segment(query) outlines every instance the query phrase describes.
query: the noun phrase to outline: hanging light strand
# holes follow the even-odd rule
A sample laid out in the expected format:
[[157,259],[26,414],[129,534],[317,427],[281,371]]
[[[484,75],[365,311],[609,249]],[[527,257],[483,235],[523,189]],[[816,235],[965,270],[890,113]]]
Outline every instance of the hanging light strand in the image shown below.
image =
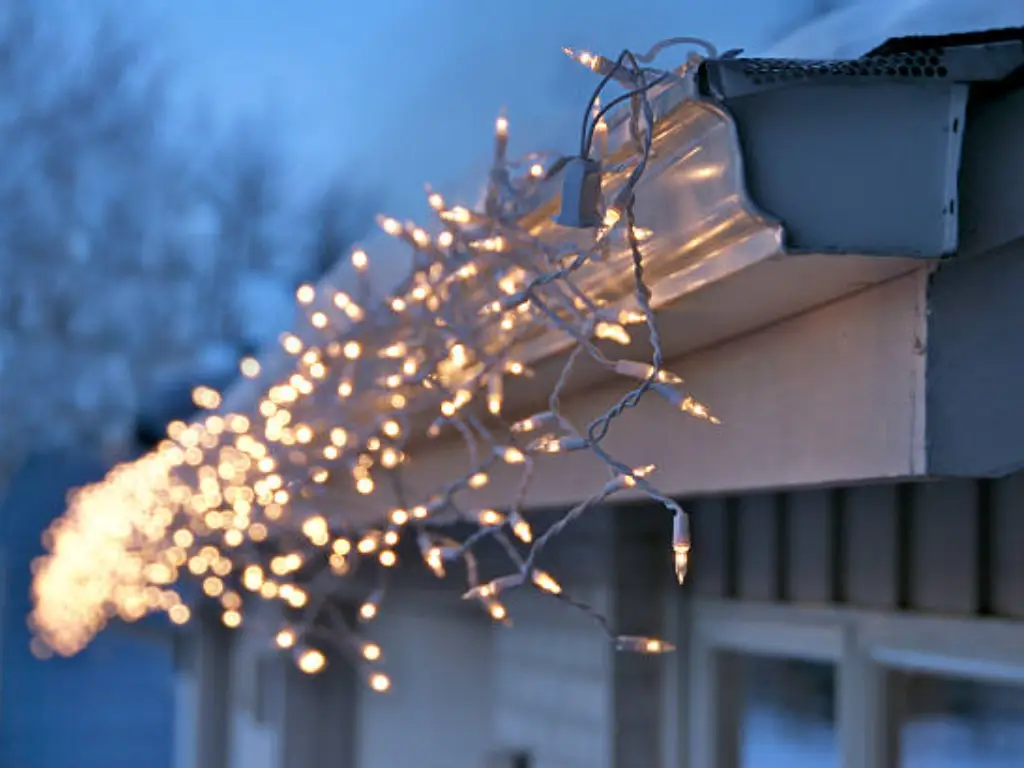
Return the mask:
[[[622,492],[641,493],[673,514],[672,564],[681,584],[689,564],[689,528],[683,508],[651,484],[652,466],[635,467],[611,455],[604,444],[612,424],[651,394],[688,415],[714,424],[717,420],[664,366],[663,347],[644,270],[643,240],[654,235],[637,227],[634,200],[651,154],[657,114],[652,95],[693,76],[693,62],[673,73],[645,67],[667,44],[708,45],[681,37],[638,57],[625,50],[615,61],[567,50],[570,55],[603,77],[584,113],[578,158],[531,155],[519,162],[507,158],[511,124],[504,114],[496,120],[494,159],[481,211],[449,206],[437,192],[427,191],[440,233],[382,216],[380,227],[412,250],[412,272],[387,296],[375,300],[368,276],[371,257],[361,249],[350,255],[357,276],[356,297],[327,286],[300,286],[295,297],[308,326],[281,337],[282,350],[293,366],[284,376],[270,377],[280,367],[245,359],[240,370],[264,389],[250,413],[227,411],[231,399],[203,386],[194,395],[205,416],[191,423],[175,422],[153,454],[115,468],[103,481],[72,493],[67,511],[44,535],[48,553],[36,563],[31,621],[39,652],[77,653],[113,618],[131,621],[162,611],[175,623],[187,622],[199,593],[219,604],[224,625],[238,628],[254,600],[278,604],[283,621],[274,641],[309,675],[322,671],[336,651],[361,666],[373,691],[389,690],[382,649],[369,638],[403,539],[414,540],[426,568],[442,579],[460,561],[468,581],[462,597],[475,601],[499,624],[513,620],[501,599],[513,589],[534,588],[593,618],[619,651],[662,654],[673,647],[660,638],[623,634],[598,609],[574,597],[536,563],[541,552],[581,516]],[[608,482],[542,532],[534,532],[525,509],[538,460],[568,452],[587,452],[607,466]],[[544,333],[564,339],[569,350],[544,412],[508,424],[503,418],[508,379],[533,375],[520,351]],[[603,414],[577,429],[561,408],[573,372],[584,357],[636,385]],[[405,457],[423,450],[422,440],[447,433],[461,442],[470,469],[423,495],[406,484]],[[564,238],[537,237],[529,216],[550,197],[550,181],[564,173],[563,212],[574,206],[581,231],[563,231]],[[629,257],[633,286],[613,303],[579,277],[617,249]],[[514,493],[502,508],[466,509],[461,497],[486,486],[496,472],[518,472]],[[511,564],[507,575],[481,582],[476,547],[487,538],[496,542]],[[652,352],[648,362],[612,358],[609,344],[631,345],[630,327],[643,327]],[[605,167],[606,134],[617,129],[625,137],[614,154],[620,163]],[[614,81],[626,90],[598,107],[604,89]],[[474,532],[457,540],[451,523],[472,524]],[[366,595],[352,605],[352,591],[361,585]],[[592,157],[595,135],[601,132],[597,158]]]

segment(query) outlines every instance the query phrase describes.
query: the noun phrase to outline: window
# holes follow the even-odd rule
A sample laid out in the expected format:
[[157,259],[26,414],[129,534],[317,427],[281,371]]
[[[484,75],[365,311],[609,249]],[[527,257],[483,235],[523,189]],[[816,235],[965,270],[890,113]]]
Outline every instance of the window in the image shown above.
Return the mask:
[[1006,768],[1024,763],[1024,623],[990,620],[950,620],[907,615],[720,601],[694,601],[690,608],[689,654],[685,683],[688,717],[687,740],[677,764],[695,768],[762,768],[842,765],[851,768]]
[[740,717],[740,767],[745,768],[774,768],[783,764],[788,768],[828,768],[839,764],[835,717],[835,675],[833,665],[821,662],[759,656],[744,656],[737,659],[741,667],[743,698]]
[[1024,765],[1024,686],[914,673],[892,675],[891,684],[900,703],[898,749],[901,766],[905,768],[1009,768]]
[[836,663],[841,655],[843,635],[839,628],[808,620],[798,610],[782,622],[765,606],[706,603],[695,607],[691,627],[689,760],[682,763],[697,768],[774,768],[783,764],[790,768],[840,766],[836,716]]

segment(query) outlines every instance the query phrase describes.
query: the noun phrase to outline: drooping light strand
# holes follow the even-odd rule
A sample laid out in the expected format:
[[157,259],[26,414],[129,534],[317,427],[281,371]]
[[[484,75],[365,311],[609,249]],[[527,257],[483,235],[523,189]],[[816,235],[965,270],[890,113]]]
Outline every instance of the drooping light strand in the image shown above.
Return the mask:
[[[481,211],[448,204],[437,192],[427,191],[436,231],[381,216],[379,226],[413,253],[411,273],[387,296],[373,296],[368,253],[360,248],[349,254],[356,284],[350,293],[328,284],[299,286],[295,301],[306,324],[280,336],[281,359],[269,365],[247,357],[239,366],[260,397],[228,411],[231,397],[201,386],[192,395],[201,412],[192,423],[175,422],[153,453],[113,469],[102,482],[79,489],[45,536],[47,554],[35,565],[33,623],[38,643],[62,655],[77,653],[113,618],[132,622],[157,611],[182,624],[194,614],[174,585],[191,578],[229,628],[245,627],[245,612],[260,602],[274,605],[284,618],[273,640],[307,674],[319,674],[340,653],[366,669],[365,684],[378,693],[391,689],[381,647],[368,638],[385,601],[387,577],[399,564],[402,538],[411,537],[427,570],[446,579],[460,560],[468,582],[462,594],[500,625],[512,622],[503,594],[529,587],[592,617],[619,651],[659,655],[673,647],[657,637],[620,634],[600,611],[572,596],[555,574],[537,568],[537,556],[577,518],[623,491],[645,495],[673,514],[672,567],[681,584],[689,565],[689,530],[685,511],[653,486],[654,466],[632,466],[610,455],[604,442],[611,425],[648,394],[703,422],[719,423],[665,366],[640,244],[658,236],[637,226],[633,198],[651,153],[656,117],[651,92],[683,78],[640,65],[644,58],[624,52],[617,60],[570,51],[584,65],[604,78],[585,113],[580,158],[508,157],[511,123],[503,113],[494,123],[494,163]],[[608,467],[611,479],[545,530],[534,530],[526,503],[536,463],[569,452],[589,452]],[[575,159],[597,176],[596,197],[568,201],[601,226],[561,238],[538,238],[524,221],[549,194],[552,180]],[[544,411],[509,423],[503,418],[514,377],[532,377],[525,343],[547,333],[572,342]],[[605,413],[579,429],[560,410],[565,389],[581,357],[634,387]],[[406,486],[403,468],[433,435],[462,443],[469,466],[423,493]],[[465,509],[457,503],[461,493],[486,487],[498,471],[518,474],[514,493],[504,505]],[[632,263],[631,286],[616,296],[592,277],[613,248]],[[475,548],[484,538],[494,540],[510,561],[509,573],[481,582]],[[358,570],[375,574],[374,585],[349,615],[337,609],[352,596],[341,587]],[[631,346],[644,332],[653,356],[647,361],[611,359],[606,351]],[[628,164],[601,179],[616,136],[620,147],[635,148]],[[612,80],[628,91],[600,106],[599,93]],[[358,509],[320,503],[328,487]],[[459,541],[451,536],[451,522],[471,523],[474,531]]]

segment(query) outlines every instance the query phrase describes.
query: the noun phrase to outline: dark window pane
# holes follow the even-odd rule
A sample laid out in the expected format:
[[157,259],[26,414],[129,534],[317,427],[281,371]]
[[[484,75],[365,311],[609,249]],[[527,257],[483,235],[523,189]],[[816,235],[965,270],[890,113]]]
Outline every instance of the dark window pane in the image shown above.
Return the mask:
[[827,768],[840,765],[835,716],[835,676],[833,666],[825,663],[765,657],[744,657],[742,661],[743,699],[741,725],[741,765],[746,768]]
[[903,768],[1017,768],[1024,765],[1024,687],[952,678],[909,674],[898,677],[896,684],[902,686],[903,700],[903,715],[900,733],[901,764]]

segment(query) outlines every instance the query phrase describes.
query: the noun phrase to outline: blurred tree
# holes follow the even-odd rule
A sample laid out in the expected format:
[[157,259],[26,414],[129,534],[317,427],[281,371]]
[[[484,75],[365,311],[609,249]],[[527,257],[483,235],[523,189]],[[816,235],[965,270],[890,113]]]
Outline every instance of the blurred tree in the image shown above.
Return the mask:
[[343,249],[345,200],[339,185],[331,209],[331,246],[305,247],[303,234],[310,227],[308,212],[290,204],[281,152],[251,123],[217,144],[204,135],[191,142],[172,138],[167,126],[185,123],[166,104],[168,76],[150,42],[124,33],[112,18],[100,20],[83,36],[36,0],[5,0],[0,5],[0,409],[0,476],[31,452],[71,446],[120,450],[130,445],[139,411],[159,410],[159,400],[202,380],[222,381],[243,353],[270,341],[291,318],[293,286],[323,270],[329,254]]
[[354,245],[357,238],[366,233],[372,221],[378,195],[363,193],[357,196],[339,173],[311,201],[308,208],[308,231],[313,235],[309,243],[303,280],[315,280],[327,273]]
[[209,322],[215,323],[226,344],[260,346],[268,342],[290,316],[292,263],[285,250],[286,241],[284,231],[287,215],[282,173],[282,161],[277,147],[251,124],[241,124],[216,151],[209,168],[206,182],[214,224],[213,256],[211,264],[220,274],[205,285],[206,299],[203,303],[210,308]]

